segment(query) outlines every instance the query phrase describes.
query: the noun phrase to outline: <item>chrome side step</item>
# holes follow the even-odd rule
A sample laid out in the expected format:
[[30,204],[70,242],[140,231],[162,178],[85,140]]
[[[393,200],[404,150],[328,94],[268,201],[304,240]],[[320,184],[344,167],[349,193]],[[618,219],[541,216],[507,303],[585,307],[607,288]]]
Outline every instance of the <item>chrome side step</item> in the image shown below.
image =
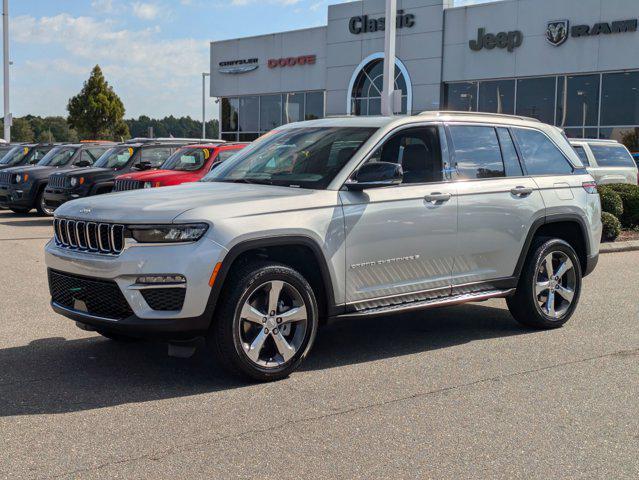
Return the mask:
[[448,306],[482,301],[494,298],[503,298],[515,293],[515,288],[505,290],[493,290],[481,292],[469,293],[453,296],[407,303],[357,311],[340,315],[336,318],[366,317],[408,312],[414,310],[418,310],[443,306]]

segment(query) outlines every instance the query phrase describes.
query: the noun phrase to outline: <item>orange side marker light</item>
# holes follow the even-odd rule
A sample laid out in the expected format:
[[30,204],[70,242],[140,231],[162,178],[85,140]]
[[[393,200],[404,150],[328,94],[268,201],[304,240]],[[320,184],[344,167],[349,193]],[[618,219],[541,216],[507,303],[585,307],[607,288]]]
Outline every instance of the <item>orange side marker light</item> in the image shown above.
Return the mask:
[[218,275],[220,268],[221,270],[222,263],[220,262],[218,262],[215,267],[210,278],[209,282],[209,286],[212,288],[215,283],[217,275]]

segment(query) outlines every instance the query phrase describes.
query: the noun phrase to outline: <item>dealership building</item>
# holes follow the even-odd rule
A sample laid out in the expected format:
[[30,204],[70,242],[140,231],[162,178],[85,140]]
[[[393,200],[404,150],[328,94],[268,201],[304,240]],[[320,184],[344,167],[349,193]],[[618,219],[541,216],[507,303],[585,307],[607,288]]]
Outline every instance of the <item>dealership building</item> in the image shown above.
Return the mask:
[[[639,127],[639,0],[506,0],[465,7],[452,7],[452,0],[398,0],[395,88],[401,91],[401,113],[408,114],[440,109],[505,113],[529,116],[564,128],[569,137],[616,138],[636,149]],[[261,134],[285,123],[338,115],[380,115],[385,19],[385,0],[365,0],[328,6],[327,26],[215,42],[211,43],[211,96],[219,98],[222,137],[228,140],[252,140]]]

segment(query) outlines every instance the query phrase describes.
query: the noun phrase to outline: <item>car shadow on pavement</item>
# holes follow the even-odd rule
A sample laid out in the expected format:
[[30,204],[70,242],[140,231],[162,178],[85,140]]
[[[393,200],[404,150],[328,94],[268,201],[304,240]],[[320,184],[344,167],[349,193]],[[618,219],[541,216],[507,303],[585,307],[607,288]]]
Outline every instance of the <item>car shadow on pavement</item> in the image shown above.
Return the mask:
[[34,217],[28,218],[27,216],[21,217],[26,219],[18,219],[10,221],[0,221],[0,225],[12,227],[41,227],[52,226],[53,218]]
[[[224,373],[201,348],[191,359],[168,358],[166,344],[149,342],[120,343],[94,336],[80,339],[49,338],[33,341],[29,345],[0,349],[0,417],[74,412],[126,404],[187,396],[245,387],[251,385]],[[505,309],[474,305],[446,308],[398,316],[338,321],[321,329],[314,349],[301,370],[307,371],[326,369],[428,351],[481,340],[528,333],[518,326]]]

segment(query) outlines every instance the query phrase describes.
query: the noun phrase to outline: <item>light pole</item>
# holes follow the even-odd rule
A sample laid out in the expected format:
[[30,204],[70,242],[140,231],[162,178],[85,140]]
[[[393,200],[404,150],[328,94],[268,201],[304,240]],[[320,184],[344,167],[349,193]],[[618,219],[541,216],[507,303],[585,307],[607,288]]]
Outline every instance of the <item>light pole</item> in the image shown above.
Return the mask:
[[206,77],[211,75],[210,73],[204,72],[202,74],[202,139],[206,139]]
[[383,88],[381,102],[382,115],[387,116],[391,116],[394,114],[395,80],[396,37],[397,9],[397,0],[386,0],[385,42],[384,60],[383,67]]
[[8,0],[3,0],[3,64],[4,110],[4,139],[8,142],[10,142],[11,133],[12,117],[10,111],[9,80],[9,19]]

